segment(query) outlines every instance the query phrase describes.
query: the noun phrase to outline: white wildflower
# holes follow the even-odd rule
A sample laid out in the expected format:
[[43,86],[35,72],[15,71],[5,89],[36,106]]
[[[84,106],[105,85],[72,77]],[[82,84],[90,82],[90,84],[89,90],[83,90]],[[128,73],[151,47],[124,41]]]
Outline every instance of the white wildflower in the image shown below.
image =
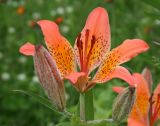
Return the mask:
[[32,15],[33,19],[38,20],[36,19],[40,19],[41,16],[39,12],[34,12]]
[[15,33],[16,29],[15,31],[15,27],[9,27],[8,29],[8,33],[13,34],[11,33]]
[[32,80],[34,83],[38,83],[39,81],[37,76],[33,76]]
[[26,57],[22,56],[18,59],[20,63],[25,63],[27,61]]
[[67,6],[66,9],[67,14],[68,13],[72,13],[74,9],[73,8],[72,6]]
[[63,25],[62,27],[61,25],[62,32],[67,33],[69,32],[69,27],[65,25]]
[[3,53],[1,51],[0,53],[0,59],[4,58],[3,57]]
[[22,73],[20,73],[19,75],[18,73],[17,79],[21,81],[24,81],[26,78],[26,74]]
[[64,8],[62,7],[58,7],[56,11],[58,15],[59,13],[60,15],[64,14]]
[[1,79],[4,80],[9,80],[10,78],[10,74],[6,72],[5,72],[1,74]]
[[55,16],[56,15],[56,11],[55,10],[51,10],[50,13],[51,16]]

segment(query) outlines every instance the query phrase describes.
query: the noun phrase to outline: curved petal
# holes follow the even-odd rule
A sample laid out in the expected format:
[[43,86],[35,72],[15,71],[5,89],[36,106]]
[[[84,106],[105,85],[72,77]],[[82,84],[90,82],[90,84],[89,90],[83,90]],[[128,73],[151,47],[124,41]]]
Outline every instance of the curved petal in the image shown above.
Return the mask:
[[120,93],[125,89],[125,87],[115,86],[112,88],[113,91],[119,94]]
[[72,73],[69,75],[65,77],[65,78],[69,80],[78,91],[82,92],[86,91],[87,86],[89,78],[88,78],[84,72],[75,72],[73,73]]
[[120,93],[125,89],[125,87],[115,86],[112,88],[113,91],[119,94]]
[[93,82],[99,83],[103,83],[110,80],[114,78],[119,78],[125,81],[132,86],[134,86],[134,81],[132,76],[127,69],[121,66],[118,66],[112,69],[108,69],[108,67],[104,65],[105,66],[101,66],[100,70],[99,70],[93,79]]
[[75,71],[75,63],[74,52],[69,42],[60,34],[57,24],[51,21],[45,20],[40,20],[42,21],[38,21],[38,23],[42,30],[46,44],[50,52],[50,53],[56,62],[58,68],[62,76],[65,76]]
[[28,43],[25,44],[20,47],[19,52],[25,55],[29,56],[33,56],[34,55],[35,47],[34,45],[28,42]]
[[139,54],[140,53],[141,53],[149,49],[149,47],[146,42],[142,41],[144,40],[136,39],[128,39],[126,40],[119,46],[114,49],[113,49],[117,56],[118,55],[119,55],[119,59],[118,60],[119,64],[121,64],[128,61]]
[[154,98],[155,102],[154,106],[154,110],[158,111],[157,114],[157,120],[159,118],[160,120],[160,83],[159,83],[154,91]]
[[155,96],[156,95],[160,94],[160,83],[159,83],[154,91]]
[[126,126],[145,126],[147,125],[141,122],[136,121],[133,119],[129,118],[128,121],[128,125]]
[[149,106],[149,98],[150,96],[147,82],[146,81],[143,76],[137,73],[135,74],[133,74],[134,79],[137,85],[136,90],[136,100],[131,112],[129,116],[129,117],[128,121],[133,120],[134,120],[135,123],[144,124],[146,126],[148,122],[148,118]]
[[[114,71],[114,70],[117,66],[118,65],[123,63],[127,61],[137,55],[137,54],[147,50],[149,48],[147,44],[143,41],[138,39],[135,39],[131,40],[127,40],[122,43],[124,44],[122,44],[108,53],[105,57],[96,74],[94,78],[94,80],[95,80],[101,83],[107,81],[106,77],[107,79],[109,75],[109,74]],[[129,84],[131,84],[130,82]]]
[[81,68],[81,71],[88,73],[89,73],[95,68],[99,65],[102,59],[106,53],[110,48],[110,28],[108,14],[106,10],[104,8],[98,7],[99,8],[95,8],[89,15],[86,22],[85,26],[82,31],[80,35],[77,38],[75,44],[75,50],[77,58],[77,60]]
[[74,72],[76,73],[72,73],[65,77],[66,79],[70,80],[72,84],[76,84],[79,78],[79,77],[84,76],[86,76],[84,72]]

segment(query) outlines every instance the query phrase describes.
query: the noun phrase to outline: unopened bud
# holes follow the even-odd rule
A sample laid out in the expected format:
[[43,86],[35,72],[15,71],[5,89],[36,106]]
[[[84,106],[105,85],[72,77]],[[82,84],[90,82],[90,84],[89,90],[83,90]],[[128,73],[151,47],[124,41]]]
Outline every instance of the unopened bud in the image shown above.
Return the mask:
[[46,92],[47,92],[49,97],[53,102],[56,107],[61,111],[63,111],[65,107],[66,102],[65,101],[65,92],[64,85],[59,72],[57,68],[56,64],[49,53],[43,46],[40,45],[35,47],[35,52],[33,58],[34,58],[34,62],[35,70],[42,86]]
[[126,118],[129,113],[130,113],[132,108],[135,101],[136,94],[135,91],[135,87],[130,87],[126,88],[119,94],[115,100],[113,107],[112,117],[114,121],[119,122]]

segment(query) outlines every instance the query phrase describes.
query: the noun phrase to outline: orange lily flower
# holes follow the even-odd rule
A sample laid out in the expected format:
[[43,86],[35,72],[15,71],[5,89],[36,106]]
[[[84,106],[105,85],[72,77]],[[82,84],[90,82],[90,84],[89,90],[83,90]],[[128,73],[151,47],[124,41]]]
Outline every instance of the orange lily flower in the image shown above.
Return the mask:
[[[85,92],[91,88],[97,83],[103,83],[111,79],[116,77],[124,80],[133,85],[133,81],[132,77],[126,68],[118,65],[128,61],[140,53],[146,51],[149,47],[143,40],[137,39],[128,39],[124,41],[121,45],[110,51],[110,27],[109,23],[108,14],[104,8],[98,7],[93,10],[89,15],[85,25],[82,31],[78,36],[73,49],[67,39],[62,36],[56,23],[51,21],[46,20],[42,20],[37,22],[41,28],[43,33],[46,44],[50,53],[55,61],[59,71],[60,71],[62,78],[70,80],[70,81],[77,90],[81,92]],[[25,45],[20,48],[20,52],[28,56],[27,50],[28,46],[27,48]],[[90,73],[99,66],[99,68],[92,80],[90,78]],[[77,60],[80,71],[78,72],[76,68],[76,62]],[[25,51],[23,51],[25,47]]]
[[[136,86],[136,100],[133,107],[131,112],[128,118],[128,126],[154,126],[154,124],[158,119],[159,118],[160,120],[160,84],[158,84],[156,89],[155,89],[153,94],[150,94],[149,85],[150,82],[142,75],[137,73],[133,74],[133,76]],[[114,87],[113,90],[118,93],[122,91],[125,88],[121,87]]]
[[17,13],[17,14],[21,15],[24,14],[25,10],[25,7],[23,6],[19,6],[16,11]]
[[55,19],[55,23],[58,25],[60,25],[63,21],[64,20],[63,17],[58,17]]

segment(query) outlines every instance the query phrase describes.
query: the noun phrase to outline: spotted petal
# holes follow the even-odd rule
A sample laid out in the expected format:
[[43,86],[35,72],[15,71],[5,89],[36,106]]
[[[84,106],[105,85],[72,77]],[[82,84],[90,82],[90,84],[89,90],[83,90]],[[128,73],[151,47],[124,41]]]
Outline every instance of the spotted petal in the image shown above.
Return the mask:
[[143,41],[138,39],[135,39],[131,40],[126,40],[119,46],[108,53],[102,62],[102,63],[99,68],[94,78],[94,82],[95,81],[99,83],[102,83],[108,80],[107,78],[109,78],[110,73],[114,71],[117,66],[129,60],[134,57],[138,54],[145,51],[149,48],[147,44]]
[[147,126],[148,120],[149,103],[148,100],[149,102],[149,96],[150,98],[148,86],[146,81],[143,77],[143,76],[137,73],[135,74],[133,74],[133,76],[137,85],[136,90],[136,100],[131,112],[129,116],[128,123],[129,126],[135,126],[135,124],[137,124],[136,126]]
[[83,29],[81,33],[76,40],[75,46],[75,50],[78,62],[83,72],[89,73],[95,68],[99,65],[102,59],[106,53],[110,48],[110,30],[108,14],[104,8],[99,7],[95,9],[89,14],[89,15],[84,28]]
[[121,66],[118,66],[112,70],[107,69],[109,68],[105,68],[101,71],[97,73],[99,74],[96,74],[95,78],[93,78],[93,82],[100,83],[102,83],[110,80],[114,78],[119,78],[125,81],[132,86],[134,86],[134,81],[132,76],[127,69]]
[[62,76],[65,76],[75,71],[75,63],[74,52],[69,42],[60,34],[59,29],[56,23],[55,23],[51,21],[45,20],[40,20],[42,21],[38,21],[38,23],[40,26],[42,30],[46,44],[50,52],[50,53],[56,62],[58,68]]
[[116,54],[114,55],[118,55],[119,59],[116,60],[120,63],[118,64],[121,64],[128,61],[139,54],[140,53],[144,52],[149,49],[149,48],[148,44],[144,41],[139,39],[128,39],[124,41],[121,45],[114,49],[113,50],[115,51],[112,51]]

